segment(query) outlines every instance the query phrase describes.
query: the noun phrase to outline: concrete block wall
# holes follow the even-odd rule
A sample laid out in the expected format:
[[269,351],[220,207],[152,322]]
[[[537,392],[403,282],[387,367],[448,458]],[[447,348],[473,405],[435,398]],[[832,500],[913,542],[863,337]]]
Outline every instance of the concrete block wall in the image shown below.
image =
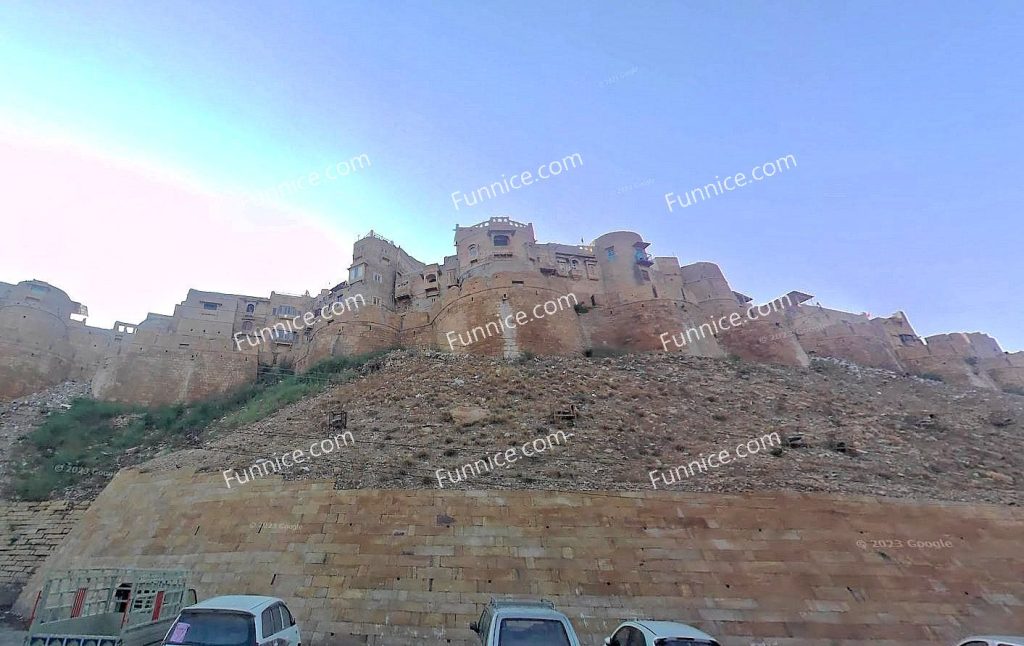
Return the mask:
[[[474,636],[467,628],[490,594],[512,593],[547,596],[570,616],[587,645],[599,643],[621,619],[640,616],[685,621],[718,636],[726,646],[746,646],[758,640],[783,646],[919,646],[951,643],[969,633],[1024,634],[1024,554],[1020,550],[1024,513],[1020,508],[782,492],[738,495],[655,492],[454,491],[428,490],[334,490],[332,481],[286,481],[269,477],[227,490],[220,475],[181,471],[144,474],[122,470],[46,564],[48,570],[77,566],[185,567],[201,597],[230,593],[260,593],[283,597],[296,613],[306,644],[472,644]],[[43,578],[39,572],[21,594],[17,609],[27,610]]]

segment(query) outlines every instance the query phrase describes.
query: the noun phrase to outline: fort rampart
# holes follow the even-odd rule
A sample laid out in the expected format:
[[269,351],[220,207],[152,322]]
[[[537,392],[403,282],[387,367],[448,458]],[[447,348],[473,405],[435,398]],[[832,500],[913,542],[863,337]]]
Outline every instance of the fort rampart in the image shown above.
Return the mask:
[[[262,369],[303,372],[322,359],[395,347],[415,347],[510,357],[591,352],[677,351],[707,357],[737,356],[749,360],[804,366],[813,355],[843,358],[864,365],[940,378],[954,384],[1024,392],[1024,353],[1005,354],[993,339],[978,333],[941,335],[920,339],[902,313],[876,318],[806,304],[811,296],[794,291],[784,296],[785,306],[739,325],[688,336],[688,343],[665,345],[663,337],[746,313],[756,303],[732,289],[718,265],[703,260],[682,266],[676,257],[653,257],[639,234],[627,231],[608,232],[586,246],[536,242],[533,226],[502,217],[455,229],[456,253],[433,265],[414,259],[395,243],[372,232],[355,243],[347,280],[314,296],[271,293],[270,298],[191,290],[171,315],[151,314],[140,324],[117,323],[108,331],[85,324],[86,309],[57,288],[37,280],[0,285],[0,398],[14,398],[67,379],[92,380],[95,397],[142,403],[189,401],[224,392],[254,380]],[[546,304],[571,295],[574,305],[541,317],[532,314]],[[471,343],[451,343],[452,337],[481,328],[488,332]],[[527,312],[529,323],[495,326],[496,321],[513,321],[518,312]]]

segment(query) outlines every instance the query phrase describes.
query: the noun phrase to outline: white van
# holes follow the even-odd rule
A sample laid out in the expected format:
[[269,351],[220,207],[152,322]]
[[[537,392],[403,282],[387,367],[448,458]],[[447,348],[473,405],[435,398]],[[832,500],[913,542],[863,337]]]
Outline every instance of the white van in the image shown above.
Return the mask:
[[300,633],[292,614],[281,599],[263,596],[240,595],[214,597],[183,609],[163,640],[163,644],[173,646],[195,646],[213,644],[221,646],[301,646]]

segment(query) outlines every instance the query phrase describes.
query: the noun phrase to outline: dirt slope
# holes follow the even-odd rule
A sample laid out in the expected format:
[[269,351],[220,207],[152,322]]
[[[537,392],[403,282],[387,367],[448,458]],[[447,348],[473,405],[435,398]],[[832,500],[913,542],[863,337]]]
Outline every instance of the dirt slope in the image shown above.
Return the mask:
[[[778,456],[765,451],[678,481],[670,490],[737,491],[776,489],[831,491],[883,496],[1017,504],[1022,489],[1024,397],[952,388],[944,384],[822,359],[807,369],[658,354],[631,355],[615,358],[539,358],[511,364],[495,359],[400,351],[387,355],[378,371],[286,408],[266,420],[221,436],[202,449],[174,453],[146,463],[146,470],[197,466],[202,470],[243,469],[258,460],[300,449],[337,433],[326,430],[326,410],[347,410],[353,444],[284,471],[286,478],[335,478],[337,488],[437,488],[435,469],[451,470],[555,431],[550,412],[574,403],[580,415],[565,444],[453,485],[445,479],[445,487],[481,489],[522,488],[581,490],[651,489],[650,469],[667,469],[776,431],[780,438],[801,435],[806,448],[784,448]],[[845,453],[835,449],[839,441],[849,447]]]

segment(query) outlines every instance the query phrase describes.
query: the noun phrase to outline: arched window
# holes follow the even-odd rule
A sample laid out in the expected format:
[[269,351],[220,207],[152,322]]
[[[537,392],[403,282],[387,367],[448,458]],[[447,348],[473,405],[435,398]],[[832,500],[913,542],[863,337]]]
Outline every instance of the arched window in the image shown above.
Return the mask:
[[476,258],[478,255],[478,245],[472,243],[468,248],[468,253],[470,258]]
[[255,310],[255,304],[251,303],[249,303],[246,307],[246,313],[249,314],[253,314]]
[[242,322],[242,331],[247,332],[252,331],[253,327],[253,322],[250,320],[246,320]]
[[493,238],[493,246],[509,246],[509,236],[501,234],[502,235],[495,235]]

